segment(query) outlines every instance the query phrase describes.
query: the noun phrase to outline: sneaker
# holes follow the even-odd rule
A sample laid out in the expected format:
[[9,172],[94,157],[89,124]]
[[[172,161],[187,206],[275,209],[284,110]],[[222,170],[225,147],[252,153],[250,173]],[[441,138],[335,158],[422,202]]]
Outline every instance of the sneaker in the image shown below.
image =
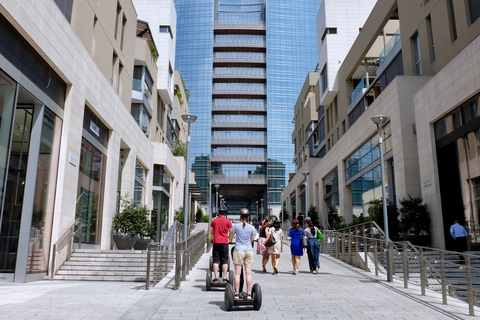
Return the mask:
[[224,278],[223,277],[222,282],[226,282],[224,283],[228,282],[228,279]]
[[319,267],[317,267],[315,271],[316,271],[317,275],[319,272]]
[[295,275],[298,275],[298,270],[295,270]]
[[220,281],[218,280],[220,279],[216,278],[212,280],[212,283],[216,283]]
[[315,270],[311,273],[316,274],[317,274],[317,271]]
[[239,300],[240,299],[239,294],[235,294],[234,297],[235,300]]

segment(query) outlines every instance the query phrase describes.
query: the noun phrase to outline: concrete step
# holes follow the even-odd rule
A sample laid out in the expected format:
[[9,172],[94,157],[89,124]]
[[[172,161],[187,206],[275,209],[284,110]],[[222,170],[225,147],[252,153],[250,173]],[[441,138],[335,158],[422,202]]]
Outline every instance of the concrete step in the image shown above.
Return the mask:
[[128,276],[123,277],[115,276],[89,276],[79,275],[75,276],[65,275],[56,275],[55,280],[81,281],[106,281],[129,282],[145,282],[146,280],[145,275],[141,276]]

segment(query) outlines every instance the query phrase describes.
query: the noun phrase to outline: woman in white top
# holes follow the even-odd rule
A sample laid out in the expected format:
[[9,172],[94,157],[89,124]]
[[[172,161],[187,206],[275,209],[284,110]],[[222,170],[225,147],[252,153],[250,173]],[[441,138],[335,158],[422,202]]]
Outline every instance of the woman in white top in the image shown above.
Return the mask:
[[268,251],[271,256],[271,261],[273,269],[273,274],[278,274],[278,270],[277,269],[279,263],[280,257],[281,252],[282,254],[283,246],[283,233],[281,228],[280,227],[280,222],[276,221],[273,224],[273,226],[270,230],[270,238],[271,236],[275,240],[275,244],[272,246],[268,247]]

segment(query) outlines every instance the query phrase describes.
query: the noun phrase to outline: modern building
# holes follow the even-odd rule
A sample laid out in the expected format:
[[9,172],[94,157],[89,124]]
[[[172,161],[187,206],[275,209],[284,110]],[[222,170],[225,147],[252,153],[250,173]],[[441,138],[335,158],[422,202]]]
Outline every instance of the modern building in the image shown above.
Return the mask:
[[175,1],[178,18],[177,24],[176,67],[181,73],[192,95],[189,104],[191,112],[199,117],[192,127],[192,167],[197,181],[206,196],[211,183],[211,203],[217,203],[215,188],[231,212],[236,212],[243,207],[249,208],[252,215],[260,218],[279,213],[280,205],[281,186],[286,184],[289,174],[296,171],[290,159],[294,149],[290,142],[291,138],[293,112],[292,108],[297,98],[307,72],[315,68],[317,59],[316,14],[322,1],[249,0],[245,1],[219,0],[185,1]]
[[[54,244],[69,243],[66,239],[79,218],[83,219],[82,241],[90,248],[112,249],[112,220],[118,210],[120,196],[131,198],[136,202],[152,209],[152,220],[157,221],[156,239],[161,238],[163,228],[173,221],[173,212],[183,201],[183,186],[186,166],[184,157],[174,157],[168,142],[172,137],[185,139],[187,127],[179,115],[188,112],[188,105],[180,76],[169,75],[170,87],[162,87],[156,81],[161,77],[157,67],[157,56],[163,44],[154,42],[154,35],[159,29],[151,30],[148,23],[137,19],[137,13],[131,0],[105,1],[44,0],[40,1],[0,0],[0,270],[0,280],[21,282],[39,279],[51,272]],[[56,266],[60,266],[65,258],[65,251],[59,246],[56,250]],[[168,100],[164,91],[173,90],[177,85],[179,93]]]
[[[292,211],[292,198],[306,178],[301,173],[308,170],[308,202],[319,207],[325,224],[329,207],[334,206],[347,222],[351,222],[354,215],[365,214],[370,200],[381,199],[381,175],[385,176],[388,201],[398,204],[399,200],[409,196],[422,196],[431,217],[432,246],[450,249],[452,244],[449,228],[454,219],[479,225],[477,185],[480,173],[477,161],[478,101],[480,94],[480,70],[477,63],[480,47],[480,8],[475,0],[464,1],[420,0],[405,1],[387,0],[376,3],[334,76],[335,82],[331,85],[331,76],[324,78],[322,72],[317,87],[319,119],[324,118],[324,129],[316,134],[320,137],[325,136],[325,152],[314,153],[299,169],[284,191],[285,206]],[[383,125],[383,146],[386,171],[380,173],[380,167],[377,126],[370,119],[376,115],[386,115],[390,120]],[[336,36],[327,32],[327,41]],[[327,71],[333,61],[326,60]],[[326,31],[319,30],[319,38]],[[324,25],[330,29],[338,26]]]

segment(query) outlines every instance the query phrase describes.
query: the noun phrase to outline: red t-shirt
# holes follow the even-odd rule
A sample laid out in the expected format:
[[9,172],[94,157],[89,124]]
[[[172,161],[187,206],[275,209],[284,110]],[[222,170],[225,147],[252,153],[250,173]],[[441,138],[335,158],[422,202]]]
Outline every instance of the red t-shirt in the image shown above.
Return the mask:
[[232,224],[231,221],[224,217],[218,217],[214,218],[211,222],[211,232],[213,236],[213,243],[228,244],[229,241],[228,236],[228,230],[232,228]]

